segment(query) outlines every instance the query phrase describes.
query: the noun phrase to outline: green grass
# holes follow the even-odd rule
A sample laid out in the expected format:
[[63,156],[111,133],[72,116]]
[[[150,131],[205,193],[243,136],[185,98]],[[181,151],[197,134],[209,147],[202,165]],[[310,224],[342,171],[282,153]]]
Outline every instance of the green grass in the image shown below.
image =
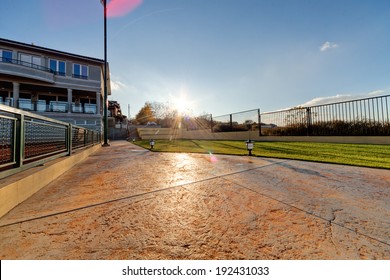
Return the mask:
[[[390,147],[386,145],[354,144],[315,143],[304,142],[256,142],[252,155],[262,157],[266,157],[303,160],[309,161],[359,166],[390,169]],[[198,140],[177,140],[173,141],[163,140],[156,140],[153,151],[164,152],[210,153],[216,154],[239,155],[249,155],[244,141],[220,141]],[[145,148],[150,148],[148,139],[141,141],[137,141],[136,144]]]

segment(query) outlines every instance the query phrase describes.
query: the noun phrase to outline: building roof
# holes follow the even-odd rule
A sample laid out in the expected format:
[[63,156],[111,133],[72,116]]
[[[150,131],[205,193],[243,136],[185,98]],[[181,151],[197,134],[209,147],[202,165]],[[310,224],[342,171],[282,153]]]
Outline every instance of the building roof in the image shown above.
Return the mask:
[[51,53],[54,54],[67,56],[80,59],[87,60],[97,63],[103,63],[104,65],[104,60],[96,58],[80,55],[62,51],[52,49],[44,47],[33,45],[35,44],[28,44],[20,42],[14,41],[8,39],[0,38],[0,43],[19,47],[26,48],[34,50],[41,52]]

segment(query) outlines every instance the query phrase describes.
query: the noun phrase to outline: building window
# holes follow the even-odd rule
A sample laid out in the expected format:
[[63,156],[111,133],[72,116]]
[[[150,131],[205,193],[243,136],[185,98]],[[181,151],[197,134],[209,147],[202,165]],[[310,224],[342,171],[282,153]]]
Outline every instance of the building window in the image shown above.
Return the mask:
[[66,65],[64,61],[54,60],[56,59],[50,59],[49,61],[49,65],[50,71],[58,75],[65,76],[65,65]]
[[42,69],[41,62],[41,58],[39,57],[26,54],[20,54],[20,58],[21,64],[22,65],[38,69]]
[[3,62],[12,62],[12,51],[2,50],[0,50],[1,60]]
[[88,79],[88,66],[79,64],[73,64],[73,77],[75,78]]

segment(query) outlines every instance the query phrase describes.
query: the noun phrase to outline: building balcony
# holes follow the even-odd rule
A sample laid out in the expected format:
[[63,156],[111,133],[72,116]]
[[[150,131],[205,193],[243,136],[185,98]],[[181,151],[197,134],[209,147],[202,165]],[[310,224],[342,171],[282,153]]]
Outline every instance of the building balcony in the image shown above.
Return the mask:
[[84,113],[89,114],[96,114],[97,112],[97,108],[96,104],[84,104]]
[[50,69],[42,66],[18,60],[1,58],[0,61],[1,66],[0,69],[0,73],[3,74],[10,75],[32,79],[46,82],[50,83],[54,83],[54,73],[51,72]]
[[5,105],[12,107],[13,107],[13,98],[9,98],[9,97],[4,98],[0,96],[0,104]]
[[[46,100],[38,100],[34,103],[31,99],[19,98],[18,102],[18,108],[27,111],[43,112],[62,113],[69,113],[69,107],[68,102],[62,101],[50,101],[48,104]],[[78,104],[72,103],[70,112],[77,114],[97,114],[97,108],[96,104]],[[4,100],[0,96],[0,103],[5,105],[12,106],[13,102],[13,98],[7,98]]]

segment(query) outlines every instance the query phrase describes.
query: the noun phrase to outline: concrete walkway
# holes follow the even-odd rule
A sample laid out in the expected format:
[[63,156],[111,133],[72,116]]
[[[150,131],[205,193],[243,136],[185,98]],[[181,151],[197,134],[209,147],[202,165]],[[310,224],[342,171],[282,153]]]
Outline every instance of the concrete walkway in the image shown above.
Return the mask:
[[390,170],[382,170],[288,160],[202,154],[153,153],[123,141],[111,142],[111,147],[101,149],[15,208],[0,220],[0,259],[390,259]]

